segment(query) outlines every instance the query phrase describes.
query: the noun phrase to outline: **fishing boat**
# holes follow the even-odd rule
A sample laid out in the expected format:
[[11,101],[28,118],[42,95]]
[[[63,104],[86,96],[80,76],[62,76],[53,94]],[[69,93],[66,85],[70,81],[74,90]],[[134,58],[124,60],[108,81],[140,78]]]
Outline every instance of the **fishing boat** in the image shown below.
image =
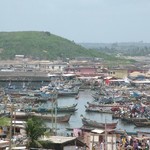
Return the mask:
[[146,118],[137,118],[139,117],[133,118],[123,116],[122,115],[121,120],[126,122],[129,123],[133,123],[137,122],[135,123],[140,122],[138,123],[142,122],[146,122],[150,121]]
[[71,96],[78,95],[79,91],[79,88],[75,87],[77,88],[67,88],[57,89],[58,93],[58,96]]
[[147,122],[134,122],[134,125],[137,127],[150,127],[150,121],[145,121]]
[[25,112],[14,112],[13,114],[14,118],[23,120],[28,118],[33,117],[42,118],[40,119],[51,121],[55,119],[56,117],[57,122],[68,122],[69,121],[72,114],[60,115],[54,116],[56,115],[46,114],[31,112],[27,112],[29,113]]
[[85,109],[86,107],[85,111],[88,112],[92,112],[103,113],[107,113],[112,114],[113,113],[111,109],[111,107],[89,107],[85,105]]
[[8,112],[0,112],[0,117],[6,117],[10,116],[10,113]]
[[87,102],[88,106],[93,107],[118,107],[123,106],[118,103],[107,104],[95,102]]
[[82,116],[84,115],[81,115],[81,116],[83,125],[85,126],[97,128],[108,129],[115,129],[118,123],[119,122],[111,123],[102,123],[88,119]]
[[46,98],[34,96],[26,96],[19,98],[21,99],[28,102],[30,101],[33,102],[46,102],[50,100],[51,99],[44,97]]
[[70,106],[56,106],[56,108],[54,107],[55,108],[50,107],[52,108],[47,108],[40,106],[34,107],[30,107],[24,108],[25,113],[26,112],[30,112],[45,113],[50,113],[55,111],[55,109],[56,109],[58,113],[67,112],[71,112],[72,113],[78,110],[77,107],[76,109],[77,104],[77,103]]

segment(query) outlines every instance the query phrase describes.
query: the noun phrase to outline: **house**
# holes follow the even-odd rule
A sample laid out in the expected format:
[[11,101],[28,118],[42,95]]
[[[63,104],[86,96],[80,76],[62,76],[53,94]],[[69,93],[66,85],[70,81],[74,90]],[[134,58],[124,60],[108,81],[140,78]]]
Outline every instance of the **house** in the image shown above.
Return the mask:
[[113,69],[114,68],[108,70],[108,75],[112,77],[121,78],[127,77],[128,75],[128,70],[126,69],[115,68]]
[[53,61],[53,62],[48,61],[44,60],[46,61],[42,60],[44,61],[36,61],[26,62],[26,70],[28,69],[29,71],[29,69],[34,71],[38,71],[49,72],[54,73],[63,72],[64,68],[68,65],[67,64],[66,62]]
[[15,60],[22,60],[26,57],[24,55],[15,55]]
[[117,144],[118,138],[119,140],[121,136],[125,134],[125,132],[120,130],[116,131],[118,130],[111,130],[99,129],[95,129],[83,128],[82,131],[83,136],[82,139],[83,137],[83,142],[86,143],[86,144],[89,149],[90,150],[96,149],[100,149],[100,146],[102,150],[106,149],[109,150],[116,150],[117,148]]
[[108,131],[101,129],[92,129],[88,130],[84,129],[82,130],[83,134],[83,138],[85,143],[86,143],[90,150],[94,148],[96,149],[100,149],[100,147],[104,149],[112,150],[116,150],[117,145],[116,144],[117,139],[120,138],[120,134],[119,134],[114,131]]
[[129,74],[135,72],[143,73],[144,74],[148,72],[148,69],[144,69],[140,68],[142,69],[136,68],[137,69],[134,68],[132,69],[128,69],[128,72]]
[[[52,136],[48,137],[43,137],[39,140],[45,142],[47,142],[45,141],[50,142],[49,146],[47,147],[55,150],[71,150],[75,149],[78,150],[78,148],[82,148],[86,148],[86,144],[80,141],[78,138],[74,137],[57,136],[56,136]],[[87,149],[83,149],[85,150]]]
[[47,71],[48,69],[49,72],[56,73],[62,73],[64,71],[64,67],[65,69],[68,64],[67,62],[63,62],[55,61],[57,62],[53,62],[49,63]]
[[79,76],[95,76],[97,73],[97,68],[89,66],[90,67],[86,66],[80,66],[82,67],[79,66],[77,67],[66,67],[65,70],[66,73],[74,73]]

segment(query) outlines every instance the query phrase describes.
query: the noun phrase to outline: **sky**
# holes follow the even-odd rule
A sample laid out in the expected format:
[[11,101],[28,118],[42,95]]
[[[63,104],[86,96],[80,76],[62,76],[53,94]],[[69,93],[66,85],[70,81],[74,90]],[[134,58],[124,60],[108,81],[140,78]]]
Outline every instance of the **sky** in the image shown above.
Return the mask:
[[95,43],[102,43],[125,42],[137,42],[141,41],[146,42],[150,42],[150,0],[0,0],[0,31],[48,31],[53,34],[57,35],[78,43],[88,42]]

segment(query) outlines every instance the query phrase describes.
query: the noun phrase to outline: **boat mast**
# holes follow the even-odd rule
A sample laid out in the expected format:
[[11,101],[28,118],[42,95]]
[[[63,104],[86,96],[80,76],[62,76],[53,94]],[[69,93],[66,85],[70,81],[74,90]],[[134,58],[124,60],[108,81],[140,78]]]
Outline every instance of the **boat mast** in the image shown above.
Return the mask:
[[53,125],[54,121],[53,116],[54,104],[54,98],[52,101],[52,107],[51,112],[52,118],[51,116],[52,128],[52,133],[53,131]]
[[12,140],[11,142],[12,136],[12,128],[13,114],[14,104],[12,102],[11,107],[10,113],[11,119],[10,126],[9,133],[10,131],[9,140],[9,150],[11,150],[12,142],[11,144]]
[[107,132],[106,121],[106,117],[105,119],[105,150],[107,150]]
[[55,135],[57,135],[57,97],[55,100]]

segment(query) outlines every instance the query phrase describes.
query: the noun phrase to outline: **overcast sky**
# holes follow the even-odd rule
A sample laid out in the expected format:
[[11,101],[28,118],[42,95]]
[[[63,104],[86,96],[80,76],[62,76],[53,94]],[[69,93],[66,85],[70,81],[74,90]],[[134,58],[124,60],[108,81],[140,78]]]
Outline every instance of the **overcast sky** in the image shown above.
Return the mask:
[[0,0],[0,31],[48,31],[59,36],[72,40],[76,42],[96,42],[100,43],[105,42],[137,42],[139,41],[150,42],[150,0]]

